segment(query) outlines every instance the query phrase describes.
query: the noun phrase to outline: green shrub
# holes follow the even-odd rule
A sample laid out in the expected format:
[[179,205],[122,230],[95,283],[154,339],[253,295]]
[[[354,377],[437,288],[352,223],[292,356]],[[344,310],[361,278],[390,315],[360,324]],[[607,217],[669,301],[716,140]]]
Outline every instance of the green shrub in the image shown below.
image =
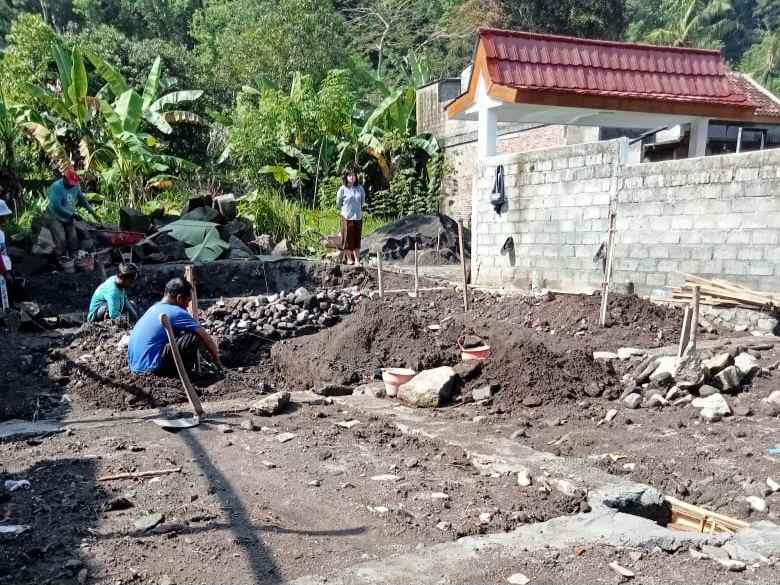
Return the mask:
[[336,202],[338,190],[342,185],[342,179],[338,176],[331,176],[322,180],[318,186],[317,203],[320,208],[324,210],[331,210],[336,209]]

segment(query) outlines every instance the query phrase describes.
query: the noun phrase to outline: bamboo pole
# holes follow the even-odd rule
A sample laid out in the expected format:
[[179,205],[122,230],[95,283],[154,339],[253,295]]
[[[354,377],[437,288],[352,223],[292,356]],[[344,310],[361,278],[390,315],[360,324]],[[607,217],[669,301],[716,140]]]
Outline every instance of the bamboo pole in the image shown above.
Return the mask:
[[418,245],[415,240],[414,247],[414,295],[415,299],[418,295],[419,289],[419,278],[418,255]]
[[464,311],[469,312],[469,303],[468,282],[466,265],[464,240],[462,220],[458,220],[459,249],[463,276],[463,291]]
[[[188,310],[194,319],[199,322],[199,308],[197,290],[197,286],[194,267],[191,263],[185,267],[185,278],[190,283],[192,288],[191,293],[191,298]],[[200,351],[196,355],[196,370],[200,375],[201,371],[201,364]]]
[[380,298],[384,298],[383,274],[382,259],[383,254],[381,250],[377,253],[378,273],[378,284],[379,294]]
[[609,228],[607,244],[607,250],[606,269],[602,286],[602,294],[600,316],[600,324],[603,328],[606,324],[606,320],[608,304],[609,287],[611,278],[613,257],[615,212],[610,207],[609,218]]

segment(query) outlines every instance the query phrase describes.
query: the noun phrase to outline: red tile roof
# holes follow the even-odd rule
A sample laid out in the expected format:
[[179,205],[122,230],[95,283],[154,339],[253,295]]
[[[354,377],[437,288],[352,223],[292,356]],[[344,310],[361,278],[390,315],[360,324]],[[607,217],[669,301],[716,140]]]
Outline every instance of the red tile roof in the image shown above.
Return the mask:
[[698,102],[741,108],[751,108],[755,106],[739,85],[731,82],[728,69],[717,51],[604,41],[482,28],[479,34],[485,48],[488,72],[493,83],[523,90],[542,90],[598,96]]
[[756,107],[754,114],[756,116],[774,118],[778,118],[777,122],[780,122],[780,98],[774,95],[754,80],[748,76],[740,73],[730,72],[729,75],[730,80],[735,87],[737,91],[747,95],[749,99]]

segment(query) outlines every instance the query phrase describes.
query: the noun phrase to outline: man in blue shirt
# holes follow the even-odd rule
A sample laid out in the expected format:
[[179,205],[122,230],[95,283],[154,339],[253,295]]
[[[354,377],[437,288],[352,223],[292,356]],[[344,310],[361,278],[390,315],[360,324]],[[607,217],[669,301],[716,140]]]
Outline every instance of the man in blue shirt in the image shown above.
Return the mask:
[[128,299],[127,292],[135,284],[138,274],[138,269],[134,263],[121,263],[117,275],[110,277],[99,286],[92,295],[87,320],[91,322],[118,319],[123,313],[127,313],[130,318],[137,319],[136,311]]
[[95,219],[99,221],[90,203],[84,196],[81,190],[79,176],[72,167],[64,171],[62,179],[56,181],[48,188],[48,213],[55,221],[51,222],[55,239],[60,244],[64,244],[68,254],[73,259],[79,248],[79,241],[74,222],[76,211],[79,206],[84,207]]
[[167,314],[176,337],[176,343],[186,368],[189,372],[193,370],[200,345],[203,344],[213,358],[218,367],[222,367],[216,342],[186,310],[191,300],[192,294],[191,284],[183,278],[177,277],[167,283],[163,299],[151,307],[141,318],[131,332],[128,349],[129,366],[133,373],[142,373],[149,372],[164,376],[175,376],[177,371],[165,330],[160,321],[160,315]]

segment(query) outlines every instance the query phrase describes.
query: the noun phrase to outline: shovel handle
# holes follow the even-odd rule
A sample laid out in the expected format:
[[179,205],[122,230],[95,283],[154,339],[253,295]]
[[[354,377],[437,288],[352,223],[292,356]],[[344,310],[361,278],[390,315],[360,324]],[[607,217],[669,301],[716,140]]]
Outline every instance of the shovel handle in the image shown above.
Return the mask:
[[178,374],[183,385],[189,401],[196,415],[202,416],[204,413],[200,400],[190,380],[177,346],[174,332],[169,319],[167,315],[163,314],[160,317],[160,321],[166,332]]

